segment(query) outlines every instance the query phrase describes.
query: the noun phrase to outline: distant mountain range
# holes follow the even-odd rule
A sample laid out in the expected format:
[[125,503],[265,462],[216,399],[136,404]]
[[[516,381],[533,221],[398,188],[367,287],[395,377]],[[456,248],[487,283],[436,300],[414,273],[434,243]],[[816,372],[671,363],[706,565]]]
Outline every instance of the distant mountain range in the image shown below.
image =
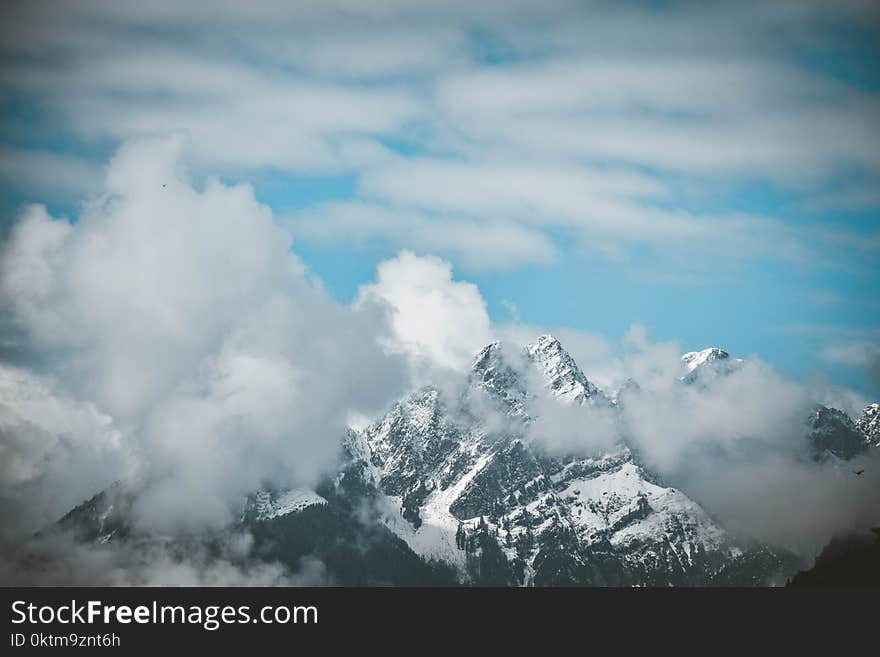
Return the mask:
[[[589,380],[555,337],[546,334],[524,348],[510,351],[500,343],[488,344],[474,359],[466,386],[450,400],[438,387],[423,387],[396,403],[385,415],[363,429],[346,434],[340,471],[315,490],[258,490],[244,501],[235,530],[245,528],[254,536],[253,556],[296,568],[304,556],[320,558],[334,583],[345,585],[628,586],[763,585],[784,583],[801,565],[791,552],[735,538],[683,491],[670,487],[644,465],[624,437],[592,456],[546,452],[538,439],[542,430],[539,402],[543,396],[564,408],[588,407],[615,422],[637,382],[631,380],[617,390],[603,391]],[[158,540],[135,530],[129,515],[139,487],[119,483],[72,510],[49,531],[67,530],[85,542],[138,544]],[[813,458],[845,460],[880,445],[878,404],[871,404],[855,422],[839,410],[818,405],[804,424]],[[675,385],[708,385],[743,365],[723,350],[715,348],[683,355],[684,374]],[[222,533],[186,539],[208,543],[224,540]]]

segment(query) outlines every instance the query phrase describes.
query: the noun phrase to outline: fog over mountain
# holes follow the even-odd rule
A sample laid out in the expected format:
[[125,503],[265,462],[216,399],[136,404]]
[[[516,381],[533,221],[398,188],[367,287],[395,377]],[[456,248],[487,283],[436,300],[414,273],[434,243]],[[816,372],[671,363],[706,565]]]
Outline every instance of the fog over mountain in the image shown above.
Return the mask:
[[[379,572],[392,554],[411,564],[413,581],[489,581],[488,554],[503,582],[665,583],[655,562],[679,564],[671,583],[734,582],[746,569],[754,582],[786,563],[811,559],[836,533],[864,530],[880,521],[880,452],[876,448],[876,408],[849,390],[786,378],[755,354],[736,359],[720,349],[684,355],[676,342],[654,342],[645,327],[635,324],[621,342],[574,329],[491,323],[479,288],[455,277],[448,261],[405,251],[383,263],[350,305],[333,300],[296,256],[296,236],[249,188],[212,179],[195,185],[180,162],[180,138],[130,140],[109,161],[102,192],[84,201],[75,217],[52,216],[41,204],[24,208],[0,251],[0,295],[4,352],[10,356],[0,370],[0,493],[4,580],[58,582],[64,572],[89,583],[331,583],[346,580],[332,560],[342,559],[316,537],[297,544],[302,522],[315,522],[314,536],[345,535],[368,546],[366,561]],[[839,424],[810,422],[817,405],[840,408]],[[311,553],[265,551],[271,541],[314,548]],[[77,512],[56,531],[58,519],[90,498]],[[698,580],[698,571],[732,579]]]
[[[24,481],[4,488],[4,496],[22,497],[29,513],[12,512],[3,529],[10,536],[37,529],[68,507],[117,478],[144,478],[157,483],[136,510],[144,522],[165,529],[219,526],[230,519],[228,505],[266,480],[281,485],[314,485],[332,466],[349,414],[376,412],[404,388],[406,369],[402,359],[381,349],[379,339],[391,331],[380,307],[366,302],[355,309],[333,303],[290,251],[291,238],[245,186],[229,187],[214,181],[196,190],[176,167],[177,140],[132,143],[122,148],[109,166],[104,194],[85,204],[75,222],[49,216],[41,206],[27,207],[4,246],[2,266],[3,308],[11,317],[10,347],[41,355],[32,371],[4,369],[11,397],[5,402],[6,426],[26,426],[40,439],[13,443],[5,460]],[[85,470],[75,492],[56,489],[51,473],[75,480],[58,449],[81,455],[85,449],[106,459]],[[47,423],[45,406],[79,415],[79,426]],[[33,489],[21,494],[20,484]]]

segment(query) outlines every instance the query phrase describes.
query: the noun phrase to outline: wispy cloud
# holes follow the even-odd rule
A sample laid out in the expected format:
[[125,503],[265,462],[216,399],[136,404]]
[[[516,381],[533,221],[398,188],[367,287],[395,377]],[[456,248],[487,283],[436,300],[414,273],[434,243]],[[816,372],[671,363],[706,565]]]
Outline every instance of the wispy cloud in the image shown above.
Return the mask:
[[872,342],[864,341],[854,341],[830,344],[823,349],[823,357],[827,362],[848,365],[869,370],[879,386],[880,384],[880,338]]
[[[378,238],[491,268],[550,261],[565,240],[585,254],[620,257],[642,244],[669,253],[688,241],[713,245],[712,260],[748,257],[821,258],[830,265],[849,264],[848,252],[877,248],[878,234],[834,227],[839,249],[831,254],[815,247],[816,233],[785,218],[695,207],[676,194],[681,181],[711,192],[736,180],[763,179],[792,189],[805,203],[833,209],[869,197],[880,176],[877,92],[802,65],[803,48],[832,48],[844,39],[834,27],[877,33],[877,13],[870,3],[780,3],[737,6],[686,4],[661,9],[636,4],[521,1],[467,6],[463,3],[216,3],[216,12],[183,4],[79,3],[58,7],[37,2],[7,10],[2,51],[16,65],[0,67],[0,81],[9,92],[33,102],[63,138],[90,146],[113,144],[133,136],[183,134],[193,170],[239,176],[265,169],[314,175],[348,172],[358,179],[354,197],[307,210],[299,220],[304,238],[331,241]],[[21,143],[0,153],[0,174],[9,181],[36,180],[46,164],[55,168],[69,187],[91,185],[90,169],[66,155],[42,156],[49,134],[25,123],[16,132]],[[826,189],[826,182],[843,168],[860,171],[862,182],[842,196]]]

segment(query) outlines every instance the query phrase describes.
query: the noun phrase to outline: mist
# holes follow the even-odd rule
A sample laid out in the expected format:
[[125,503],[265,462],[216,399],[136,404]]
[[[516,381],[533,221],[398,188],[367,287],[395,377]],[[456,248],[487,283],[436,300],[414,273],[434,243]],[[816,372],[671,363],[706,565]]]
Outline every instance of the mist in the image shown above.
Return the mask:
[[[349,414],[378,412],[402,391],[408,375],[404,360],[382,348],[379,340],[391,330],[378,303],[352,307],[335,303],[291,251],[292,239],[246,185],[227,186],[211,178],[196,186],[181,166],[179,139],[136,140],[123,146],[108,166],[104,192],[85,202],[76,218],[51,217],[41,205],[25,208],[2,251],[0,297],[4,312],[14,318],[14,336],[24,351],[52,353],[48,363],[34,362],[33,372],[5,375],[3,403],[3,495],[16,503],[18,520],[3,526],[8,538],[34,531],[113,480],[137,478],[147,484],[135,507],[136,524],[145,530],[176,533],[223,527],[246,494],[266,485],[312,487],[334,468]],[[76,458],[60,467],[61,454],[70,452]]]
[[256,559],[251,553],[252,537],[246,533],[227,534],[216,542],[154,540],[93,545],[82,543],[70,534],[56,532],[30,541],[25,552],[11,551],[0,565],[0,580],[7,586],[166,586],[208,587],[227,586],[325,586],[334,583],[322,562],[314,558],[302,558],[294,571],[280,563]]
[[[835,536],[864,532],[880,523],[880,453],[871,449],[848,461],[829,456],[817,460],[809,440],[808,417],[817,404],[830,404],[854,415],[867,403],[857,394],[819,380],[796,381],[786,377],[755,355],[740,360],[722,371],[707,370],[691,384],[684,381],[688,371],[682,361],[680,345],[673,341],[652,341],[645,326],[634,324],[619,341],[597,339],[588,332],[581,339],[573,329],[566,330],[576,353],[580,349],[601,375],[597,380],[586,368],[586,379],[604,384],[600,396],[585,404],[564,404],[554,397],[533,365],[522,355],[521,346],[507,341],[499,351],[524,384],[531,421],[523,428],[479,396],[472,398],[490,430],[520,433],[531,445],[551,457],[568,456],[593,457],[627,446],[657,483],[678,488],[701,505],[723,527],[739,539],[787,549],[809,561]],[[534,340],[547,327],[504,325],[500,332],[508,338]]]

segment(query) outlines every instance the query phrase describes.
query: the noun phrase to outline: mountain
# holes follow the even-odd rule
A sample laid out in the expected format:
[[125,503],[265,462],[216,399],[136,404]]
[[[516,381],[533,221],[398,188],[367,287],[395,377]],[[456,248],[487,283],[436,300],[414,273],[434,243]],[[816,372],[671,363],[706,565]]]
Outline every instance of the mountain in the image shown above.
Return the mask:
[[[871,441],[861,427],[854,423],[847,414],[840,410],[817,404],[809,418],[809,438],[815,460],[821,460],[831,457],[846,460],[850,459],[868,450],[871,446]],[[860,420],[866,419],[864,412]]]
[[681,359],[688,373],[680,379],[687,384],[709,384],[715,377],[723,376],[739,369],[744,361],[740,359],[731,358],[728,352],[718,348],[713,347],[701,351],[689,352],[683,355]]
[[[50,538],[54,532],[68,533],[80,542],[102,544],[110,543],[129,548],[133,554],[147,554],[159,544],[172,559],[185,560],[191,554],[222,554],[235,565],[247,566],[249,561],[277,562],[297,573],[307,561],[319,561],[327,571],[326,583],[339,586],[451,586],[458,582],[454,571],[447,565],[422,559],[382,524],[370,509],[369,500],[374,491],[364,490],[359,480],[348,472],[322,486],[319,490],[258,491],[243,501],[239,520],[224,530],[172,538],[152,535],[137,531],[132,524],[132,507],[141,489],[117,483],[72,510],[54,525],[39,534]],[[230,538],[244,529],[253,538],[250,556],[242,557],[224,555],[223,547]],[[21,562],[31,565],[39,558],[25,552]]]
[[816,559],[812,568],[797,573],[786,585],[793,587],[880,587],[880,527],[874,527],[871,535],[858,534],[834,538]]
[[534,343],[527,346],[525,350],[527,359],[535,365],[543,377],[546,387],[561,401],[566,403],[581,404],[588,402],[606,403],[608,401],[600,390],[587,379],[573,359],[562,347],[561,343],[551,335],[542,335]]
[[[880,405],[872,404],[865,408],[856,423],[841,410],[817,404],[807,418],[808,430],[808,438],[813,458],[817,461],[832,459],[848,460],[866,451],[873,445],[880,445],[880,422],[878,416]],[[744,360],[730,357],[729,353],[719,348],[714,347],[699,351],[686,353],[680,358],[688,373],[679,379],[685,384],[705,386],[710,385],[716,379],[730,374],[742,367]]]
[[880,404],[874,402],[864,408],[856,422],[856,427],[866,438],[869,443],[876,447],[880,447]]
[[[387,413],[360,431],[349,431],[343,440],[340,470],[315,490],[260,490],[244,499],[237,522],[226,531],[249,531],[255,558],[282,562],[295,570],[304,558],[320,559],[336,585],[451,585],[528,586],[609,585],[613,586],[754,585],[782,583],[799,565],[793,554],[735,538],[684,492],[668,485],[646,467],[624,439],[595,440],[604,423],[615,424],[636,382],[628,381],[610,396],[589,380],[555,337],[546,334],[520,350],[495,341],[480,350],[461,388],[452,392],[427,385],[394,404]],[[111,543],[155,540],[133,530],[130,511],[138,488],[115,485],[68,513],[52,530],[73,532],[79,540]],[[811,418],[809,439],[817,453],[845,459],[872,444],[864,431],[876,437],[876,405],[865,410],[856,425],[840,411],[818,406]],[[742,366],[742,362],[715,348],[683,355],[683,385],[703,385]],[[547,448],[555,412],[565,413],[574,434],[559,447]],[[222,540],[222,533],[197,539],[209,542]]]
[[[529,412],[540,391],[530,390],[529,379],[535,377],[546,393],[563,405],[613,409],[613,402],[583,374],[574,361],[553,336],[542,336],[519,353],[506,354],[499,342],[488,346],[475,358],[467,391],[452,406],[443,401],[438,389],[426,388],[399,402],[388,414],[364,430],[369,477],[401,512],[385,516],[386,524],[419,555],[454,565],[463,580],[475,584],[510,585],[664,585],[763,584],[787,566],[789,556],[762,547],[738,543],[681,491],[663,485],[642,466],[624,442],[596,454],[547,456],[534,446],[531,437],[542,420]],[[488,414],[474,411],[487,401],[492,412]]]

